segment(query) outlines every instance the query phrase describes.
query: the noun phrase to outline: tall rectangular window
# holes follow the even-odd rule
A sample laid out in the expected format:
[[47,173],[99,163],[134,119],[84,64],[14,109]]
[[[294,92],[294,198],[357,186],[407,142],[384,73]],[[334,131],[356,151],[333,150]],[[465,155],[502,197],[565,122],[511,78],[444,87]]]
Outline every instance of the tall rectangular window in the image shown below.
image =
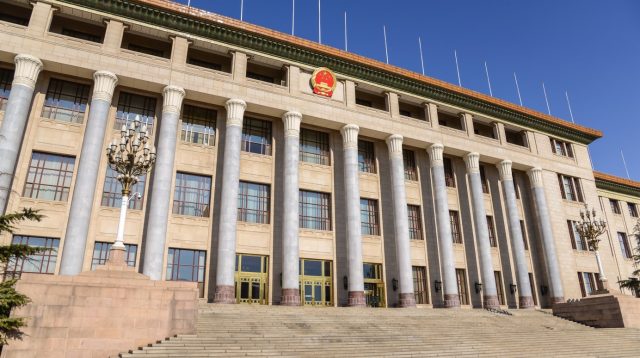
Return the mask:
[[374,146],[373,142],[366,141],[362,140],[358,140],[358,157],[359,171],[366,173],[376,173]]
[[241,145],[242,151],[265,155],[271,155],[272,149],[272,123],[269,121],[252,118],[244,118],[242,133],[242,143]]
[[485,166],[481,164],[479,168],[481,180],[482,190],[484,194],[489,194],[489,186],[487,178],[486,179]]
[[426,271],[426,267],[418,266],[412,266],[414,292],[416,304],[427,304],[429,303],[427,279]]
[[558,179],[559,181],[562,198],[568,200],[573,201],[584,202],[581,188],[580,183],[578,178],[560,174],[558,174]]
[[123,124],[129,125],[130,122],[135,120],[137,115],[141,123],[147,125],[150,134],[152,131],[155,120],[156,112],[156,98],[147,96],[124,92],[120,92],[117,108],[115,124],[114,125],[114,129],[120,129]]
[[519,221],[522,235],[524,248],[525,250],[529,250],[527,233],[526,230],[525,224],[523,220],[521,220]]
[[331,206],[330,195],[326,193],[301,190],[299,192],[299,226],[302,228],[317,230],[331,230]]
[[631,217],[638,218],[638,212],[637,205],[634,203],[627,203],[629,214]]
[[420,206],[416,205],[407,205],[408,213],[409,232],[409,236],[411,240],[423,240],[422,226],[421,219]]
[[299,161],[315,164],[326,165],[330,165],[329,136],[327,133],[305,128],[302,128],[300,132],[300,150]]
[[33,152],[24,189],[23,196],[35,199],[58,201],[67,201],[69,194],[75,163],[75,158],[71,157],[37,152]]
[[403,149],[403,159],[405,179],[412,181],[417,181],[418,177],[416,164],[415,157],[415,152],[411,150]]
[[8,100],[14,75],[14,71],[7,69],[0,69],[0,111],[4,111],[6,109],[6,105]]
[[454,245],[455,244],[461,244],[463,243],[462,238],[461,228],[460,226],[459,215],[457,211],[450,210],[449,212],[451,232]]
[[550,138],[551,148],[553,153],[557,155],[573,158],[574,156],[571,144],[554,138]]
[[617,235],[623,258],[629,259],[632,257],[632,253],[630,247],[627,235],[623,232],[617,232]]
[[55,79],[51,79],[48,88],[45,98],[44,105],[42,111],[42,117],[66,122],[79,123],[83,122],[88,100],[90,86],[63,80]]
[[596,289],[596,278],[594,273],[586,272],[577,272],[581,290],[582,297],[586,297],[592,295]]
[[614,199],[609,199],[610,205],[613,213],[616,214],[620,215],[622,213],[621,210],[619,201]]
[[209,217],[210,213],[210,203],[211,177],[177,172],[176,177],[175,190],[173,202],[173,214],[194,216],[203,217]]
[[361,231],[362,235],[369,235],[376,236],[380,235],[378,204],[377,200],[370,199],[366,199],[360,198],[361,222]]
[[501,272],[499,271],[494,271],[494,276],[497,292],[499,303],[500,305],[504,305],[506,304],[505,299],[505,294],[502,279]]
[[269,224],[270,220],[270,186],[266,184],[260,184],[240,181],[239,185],[238,208],[238,221],[265,224]]
[[458,289],[459,296],[459,300],[461,305],[469,305],[469,298],[468,294],[467,285],[466,274],[464,269],[456,269],[456,274]]
[[579,234],[577,230],[575,221],[567,220],[567,224],[572,244],[572,249],[580,251],[589,251],[589,247],[586,241]]
[[[107,167],[105,180],[102,195],[101,204],[102,206],[118,208],[121,206],[122,189],[122,185],[117,179],[118,174],[114,170],[109,167]],[[146,174],[138,177],[138,182],[132,186],[131,191],[132,196],[129,201],[128,208],[130,209],[141,210],[144,204],[145,192]],[[139,199],[134,195],[138,193],[141,195]]]
[[9,279],[14,278],[19,278],[22,272],[31,273],[53,274],[56,268],[58,249],[60,240],[56,238],[49,238],[43,237],[15,235],[12,239],[11,245],[24,245],[34,247],[44,248],[44,251],[29,256],[25,259],[19,259],[13,258],[9,259],[5,272],[5,278]]
[[491,216],[486,216],[486,219],[489,237],[490,246],[493,247],[498,247],[497,238],[495,228],[493,221],[493,217]]
[[198,282],[199,297],[204,297],[204,277],[206,266],[206,251],[173,248],[169,248],[167,262],[166,280],[173,281],[183,281]]
[[[91,270],[95,270],[98,265],[105,265],[109,257],[109,253],[113,243],[105,242],[95,242],[93,253],[91,266]],[[136,261],[137,249],[137,245],[133,244],[124,244],[126,252],[125,257],[125,261],[129,267],[135,267]]]
[[456,186],[454,170],[453,164],[451,158],[444,157],[443,160],[444,167],[445,183],[447,187],[455,188]]
[[215,145],[216,122],[217,113],[215,110],[191,105],[184,105],[181,114],[181,120],[182,126],[180,139],[184,142],[199,144],[207,146],[211,146]]

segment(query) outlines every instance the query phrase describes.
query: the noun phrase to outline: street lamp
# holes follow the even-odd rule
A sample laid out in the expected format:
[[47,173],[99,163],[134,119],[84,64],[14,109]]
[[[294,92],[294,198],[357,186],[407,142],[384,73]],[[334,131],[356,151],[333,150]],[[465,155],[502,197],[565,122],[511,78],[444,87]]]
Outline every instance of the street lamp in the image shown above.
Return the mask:
[[122,184],[122,198],[120,214],[117,235],[115,242],[112,246],[112,250],[125,251],[124,240],[124,233],[126,214],[131,193],[131,189],[138,181],[139,176],[143,175],[149,172],[154,164],[156,158],[155,147],[149,144],[149,134],[147,126],[141,123],[139,115],[136,115],[135,119],[128,124],[123,124],[120,133],[120,141],[113,140],[106,148],[109,167],[117,173],[117,180]]
[[576,222],[576,229],[580,237],[584,239],[591,250],[594,251],[599,272],[599,277],[602,287],[602,292],[608,292],[607,278],[605,277],[598,249],[599,243],[600,241],[599,236],[603,234],[606,230],[607,223],[604,220],[596,218],[596,213],[595,209],[589,209],[586,203],[585,205],[585,209],[580,211],[581,222]]

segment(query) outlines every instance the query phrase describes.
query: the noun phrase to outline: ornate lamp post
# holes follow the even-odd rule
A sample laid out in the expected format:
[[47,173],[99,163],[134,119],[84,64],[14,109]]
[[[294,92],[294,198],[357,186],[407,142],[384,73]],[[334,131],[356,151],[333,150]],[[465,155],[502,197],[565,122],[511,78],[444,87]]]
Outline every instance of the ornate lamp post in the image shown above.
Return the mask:
[[156,156],[155,147],[150,145],[149,140],[149,133],[146,125],[142,124],[138,115],[135,118],[129,125],[123,124],[121,130],[119,143],[115,140],[107,146],[106,151],[109,165],[111,169],[118,173],[117,180],[122,184],[122,198],[120,214],[117,235],[115,242],[112,246],[111,259],[116,260],[113,256],[116,250],[121,253],[124,261],[124,233],[126,214],[131,193],[131,189],[138,181],[139,176],[145,174],[150,171],[155,162]]
[[604,220],[596,218],[596,213],[595,209],[589,210],[588,206],[585,203],[585,209],[580,211],[581,221],[576,224],[576,229],[580,237],[584,239],[591,250],[594,251],[599,271],[599,276],[602,286],[601,292],[605,293],[608,292],[607,278],[605,277],[598,249],[599,243],[600,241],[599,236],[603,234],[606,230],[607,223]]

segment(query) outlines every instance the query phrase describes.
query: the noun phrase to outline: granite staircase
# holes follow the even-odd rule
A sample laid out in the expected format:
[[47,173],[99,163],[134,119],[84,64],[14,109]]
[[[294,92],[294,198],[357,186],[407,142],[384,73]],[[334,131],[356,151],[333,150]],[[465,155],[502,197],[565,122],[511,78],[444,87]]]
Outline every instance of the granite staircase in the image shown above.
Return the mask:
[[511,315],[477,309],[378,309],[297,307],[201,304],[196,334],[176,336],[119,356],[130,358],[175,357],[369,357],[487,356],[501,357],[640,357],[640,329],[595,329],[555,317],[547,313],[533,310],[510,310]]

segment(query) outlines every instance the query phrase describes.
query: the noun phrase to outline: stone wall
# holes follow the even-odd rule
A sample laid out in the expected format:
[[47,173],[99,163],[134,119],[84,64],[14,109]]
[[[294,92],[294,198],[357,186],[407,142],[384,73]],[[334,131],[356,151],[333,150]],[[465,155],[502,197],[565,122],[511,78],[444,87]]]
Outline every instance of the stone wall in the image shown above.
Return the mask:
[[557,304],[553,305],[553,314],[559,317],[597,328],[640,328],[640,299],[631,296],[614,294],[605,294],[601,295],[594,295],[575,301]]

